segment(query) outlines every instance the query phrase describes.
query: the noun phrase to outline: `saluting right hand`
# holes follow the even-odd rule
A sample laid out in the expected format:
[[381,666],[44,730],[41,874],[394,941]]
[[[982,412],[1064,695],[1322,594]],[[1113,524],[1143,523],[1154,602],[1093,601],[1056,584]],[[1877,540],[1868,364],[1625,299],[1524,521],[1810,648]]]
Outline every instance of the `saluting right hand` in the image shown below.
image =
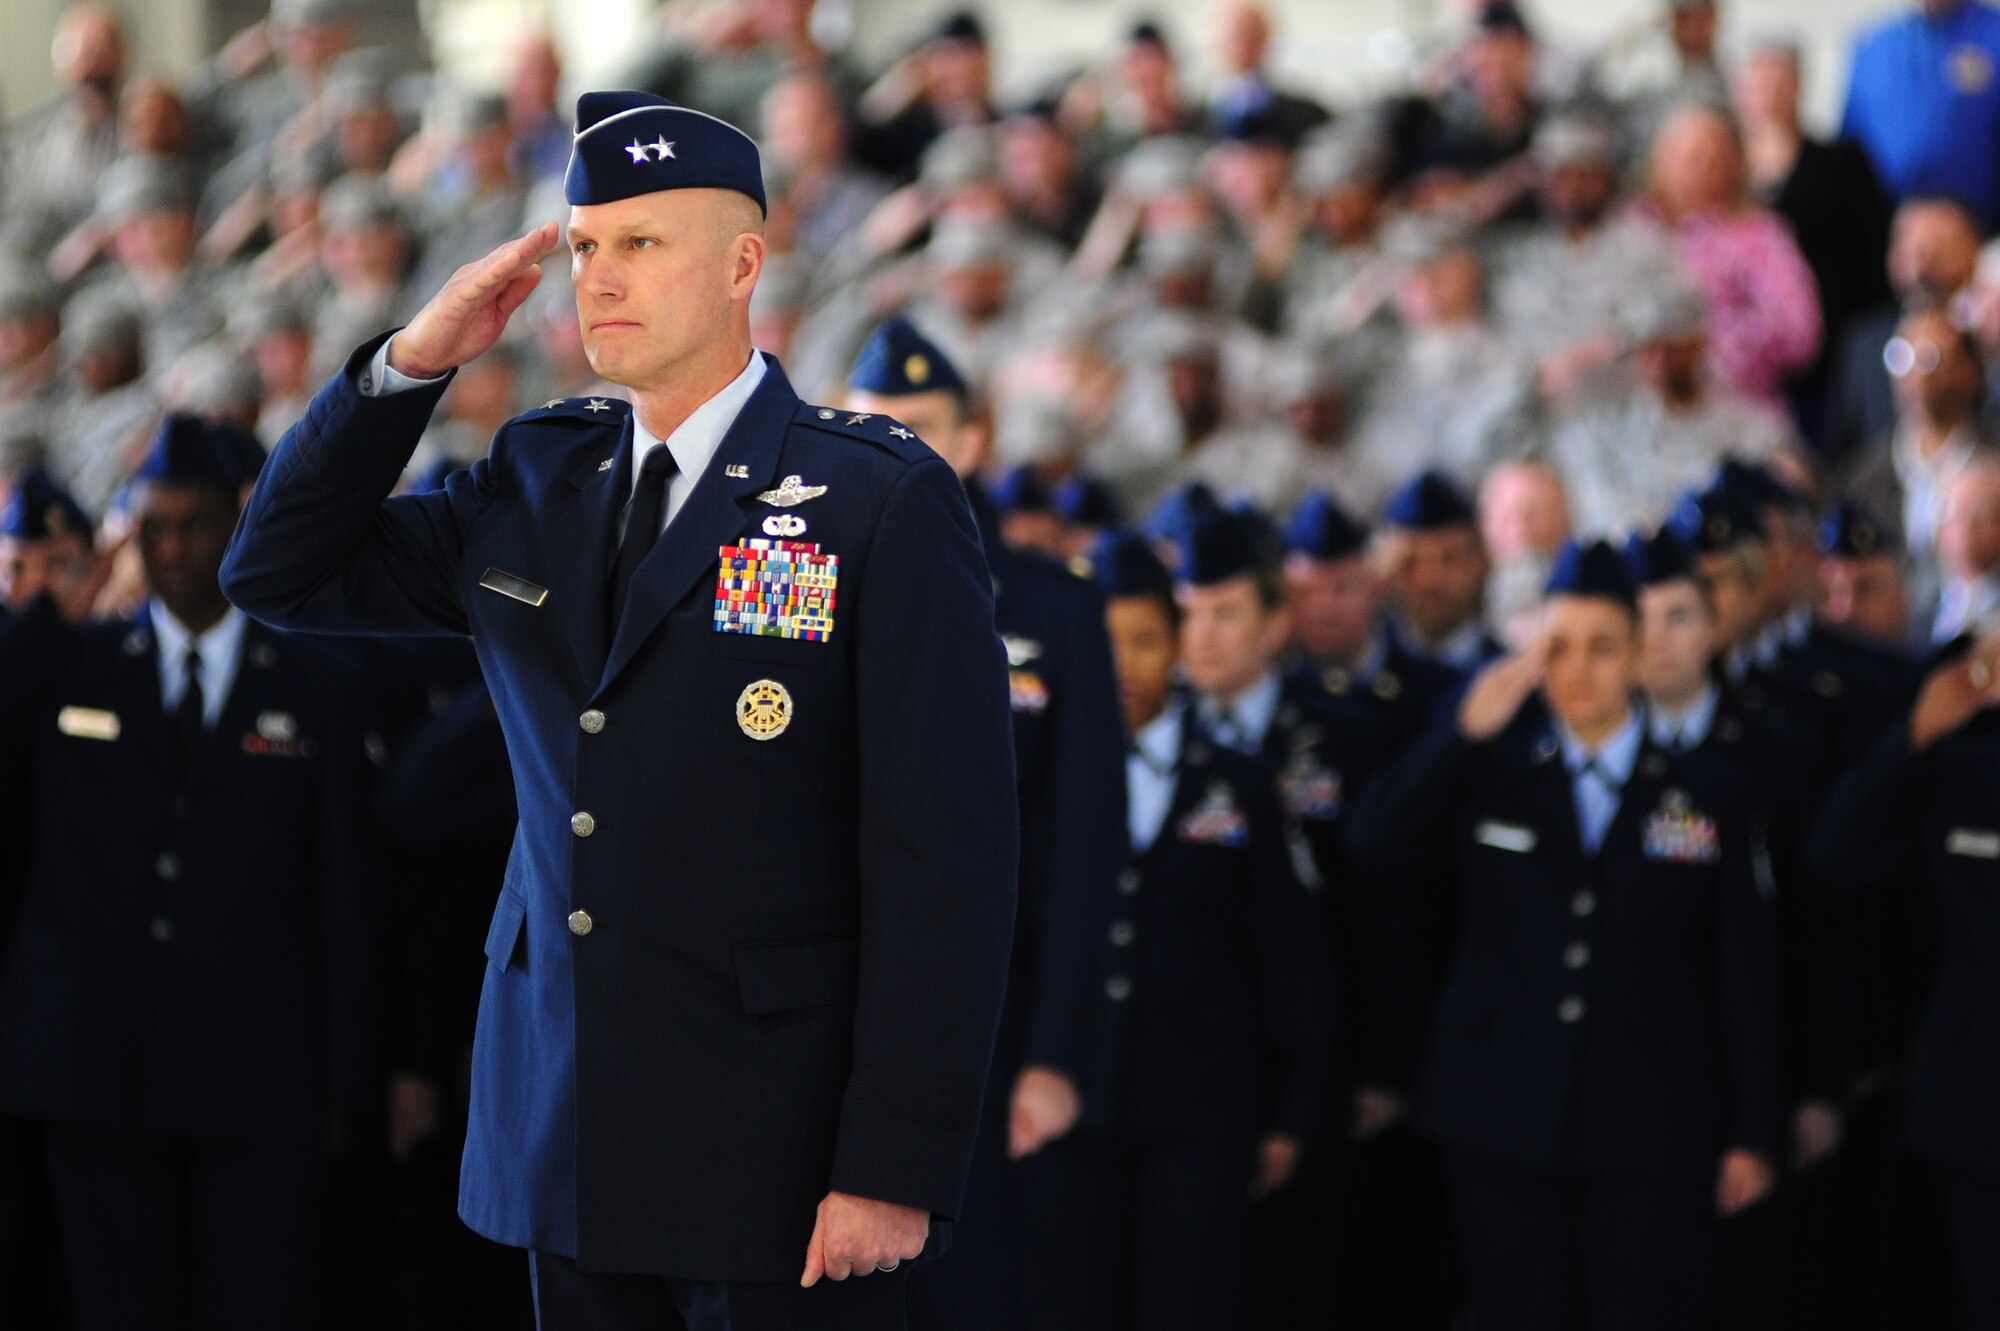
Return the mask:
[[1469,687],[1460,705],[1457,726],[1464,737],[1477,743],[1492,739],[1512,721],[1529,695],[1538,688],[1544,675],[1545,654],[1541,644],[1537,641],[1524,651],[1495,662],[1482,670]]
[[437,293],[392,340],[387,361],[392,369],[415,378],[434,378],[476,358],[496,343],[515,310],[529,297],[540,277],[539,262],[554,250],[561,234],[559,225],[550,221],[457,270]]
[[1920,751],[1963,726],[1979,711],[2000,702],[2000,636],[1983,638],[1964,658],[1939,666],[1925,681],[1910,717],[1911,746]]

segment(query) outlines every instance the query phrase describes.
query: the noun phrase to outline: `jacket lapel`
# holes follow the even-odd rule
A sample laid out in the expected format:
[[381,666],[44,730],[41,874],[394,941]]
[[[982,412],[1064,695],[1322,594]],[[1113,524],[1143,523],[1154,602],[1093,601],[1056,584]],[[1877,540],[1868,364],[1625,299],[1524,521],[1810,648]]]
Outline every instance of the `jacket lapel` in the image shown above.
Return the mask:
[[616,518],[631,490],[635,416],[628,410],[617,439],[611,468],[604,468],[602,449],[590,449],[562,481],[568,490],[549,506],[551,557],[546,565],[551,583],[551,606],[559,617],[586,687],[600,676],[608,647],[607,605],[609,572],[615,546]]
[[1530,785],[1536,808],[1536,825],[1549,839],[1550,850],[1561,854],[1565,866],[1580,866],[1585,858],[1572,781],[1552,724],[1545,723],[1529,742]]
[[129,701],[120,716],[121,736],[128,728],[133,740],[160,772],[170,777],[175,771],[175,754],[160,683],[157,639],[151,628],[149,616],[144,609],[131,621],[120,645],[120,687]]
[[692,491],[634,575],[624,613],[616,629],[597,691],[606,690],[664,619],[717,563],[721,546],[740,537],[746,518],[744,508],[773,483],[788,425],[800,403],[774,358],[767,356],[765,376],[730,427]]

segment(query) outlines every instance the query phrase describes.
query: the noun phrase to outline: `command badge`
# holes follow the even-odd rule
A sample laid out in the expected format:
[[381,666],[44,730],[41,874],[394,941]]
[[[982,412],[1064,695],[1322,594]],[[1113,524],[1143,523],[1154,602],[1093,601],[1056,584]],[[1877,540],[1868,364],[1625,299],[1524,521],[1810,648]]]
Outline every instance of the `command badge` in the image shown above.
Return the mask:
[[783,685],[773,680],[765,679],[756,681],[745,687],[736,701],[737,722],[742,732],[754,740],[765,741],[781,735],[789,725],[793,707],[791,695]]

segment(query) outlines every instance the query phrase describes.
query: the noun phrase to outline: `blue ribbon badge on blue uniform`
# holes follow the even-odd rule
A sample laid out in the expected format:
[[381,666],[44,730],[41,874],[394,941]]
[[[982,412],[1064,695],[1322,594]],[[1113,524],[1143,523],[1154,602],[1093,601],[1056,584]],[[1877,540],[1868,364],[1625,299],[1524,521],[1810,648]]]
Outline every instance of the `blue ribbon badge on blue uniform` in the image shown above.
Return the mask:
[[1301,751],[1292,755],[1279,773],[1278,788],[1288,814],[1295,819],[1330,820],[1338,816],[1342,800],[1341,774],[1317,760],[1310,751]]
[[1177,828],[1177,834],[1181,840],[1195,843],[1228,846],[1246,845],[1248,838],[1247,819],[1236,802],[1233,790],[1227,783],[1217,782],[1210,785],[1201,802],[1182,819]]
[[1648,817],[1644,827],[1642,853],[1648,859],[1687,864],[1713,864],[1720,859],[1719,837],[1714,821],[1693,808],[1685,792],[1671,788],[1663,793],[1660,807]]
[[713,630],[717,632],[826,642],[833,631],[839,556],[822,553],[819,544],[752,539],[720,547],[720,565],[714,603]]

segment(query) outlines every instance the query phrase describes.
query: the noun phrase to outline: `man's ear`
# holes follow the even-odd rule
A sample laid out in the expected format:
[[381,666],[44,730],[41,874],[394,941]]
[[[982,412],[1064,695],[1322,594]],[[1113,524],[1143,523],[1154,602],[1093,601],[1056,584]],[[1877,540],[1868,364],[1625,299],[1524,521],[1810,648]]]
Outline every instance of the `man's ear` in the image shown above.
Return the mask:
[[763,236],[751,232],[745,232],[738,235],[731,245],[731,278],[732,294],[744,300],[748,299],[760,275],[766,256],[766,246]]

